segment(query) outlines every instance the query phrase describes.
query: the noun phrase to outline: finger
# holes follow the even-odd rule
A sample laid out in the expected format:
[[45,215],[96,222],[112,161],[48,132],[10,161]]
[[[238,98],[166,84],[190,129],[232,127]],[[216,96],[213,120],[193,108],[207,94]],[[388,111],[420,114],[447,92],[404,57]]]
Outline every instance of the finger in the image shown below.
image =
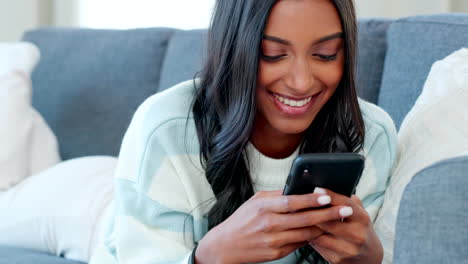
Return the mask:
[[279,225],[286,229],[291,229],[307,227],[313,226],[331,221],[338,220],[342,218],[340,211],[343,207],[332,207],[323,209],[311,210],[293,213],[287,214],[277,215],[276,217]]
[[350,258],[355,257],[361,254],[361,248],[355,244],[345,240],[340,239],[332,235],[328,234],[324,234],[309,243],[315,248],[315,246],[328,250],[328,252],[332,252],[342,259]]
[[314,191],[314,193],[323,194],[329,195],[332,199],[332,205],[338,205],[351,206],[352,203],[354,203],[349,197],[339,194],[328,189],[327,189],[316,187]]
[[259,259],[264,262],[283,258],[287,256],[298,249],[308,244],[302,241],[301,243],[295,243],[286,245],[282,247],[276,248],[271,248],[265,247],[256,249],[255,256],[252,256],[248,254],[241,255],[240,263],[254,263],[252,262],[258,263]]
[[324,223],[318,224],[317,227],[321,229],[325,232],[334,235],[338,237],[346,237],[348,233],[348,230],[352,228],[351,227],[353,223],[349,222],[345,222],[340,220],[338,221],[332,221]]
[[276,233],[272,235],[265,238],[265,247],[270,248],[278,248],[283,247],[289,244],[302,243],[306,244],[310,241],[315,239],[325,232],[319,228],[315,227],[308,227],[306,228],[292,229]]
[[337,254],[337,253],[323,247],[317,246],[319,245],[314,245],[310,243],[309,245],[315,249],[324,259],[330,263],[339,263],[339,257]]
[[286,245],[278,249],[274,254],[274,256],[270,256],[273,258],[269,258],[270,260],[273,259],[275,260],[280,259],[285,257],[306,245],[307,245],[307,242],[301,242],[299,243],[295,243]]
[[360,198],[355,195],[354,194],[351,198],[354,202],[363,208],[365,208]]
[[270,197],[281,196],[282,194],[282,190],[275,190],[273,191],[262,191],[256,192],[254,196],[252,196],[252,199],[263,198]]
[[328,195],[316,194],[307,194],[303,195],[291,195],[274,197],[270,197],[269,200],[268,207],[272,212],[277,213],[287,213],[294,212],[306,209],[321,207],[330,204],[332,198]]
[[352,198],[348,197],[334,192],[330,190],[321,188],[316,188],[313,193],[320,193],[329,195],[331,198],[331,205],[333,205],[338,206],[338,205],[351,207],[353,211],[352,216],[349,216],[346,218],[354,220],[364,219],[368,216],[367,212],[363,206],[356,202],[356,198],[360,201],[358,197]]
[[330,234],[335,236],[335,237],[343,239],[356,244],[361,244],[366,239],[366,235],[368,232],[368,228],[364,226],[357,222],[350,222],[333,221],[317,225],[317,227]]

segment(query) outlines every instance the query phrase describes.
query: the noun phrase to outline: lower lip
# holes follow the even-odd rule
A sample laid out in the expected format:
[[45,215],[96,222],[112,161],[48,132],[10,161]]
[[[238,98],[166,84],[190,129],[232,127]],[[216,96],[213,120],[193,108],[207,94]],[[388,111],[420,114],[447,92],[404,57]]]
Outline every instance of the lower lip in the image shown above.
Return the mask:
[[312,97],[310,103],[309,101],[306,105],[299,107],[289,106],[280,102],[274,95],[275,94],[270,93],[271,98],[272,98],[274,103],[279,110],[288,115],[295,116],[299,116],[305,114],[315,103],[318,97],[321,93],[317,94]]

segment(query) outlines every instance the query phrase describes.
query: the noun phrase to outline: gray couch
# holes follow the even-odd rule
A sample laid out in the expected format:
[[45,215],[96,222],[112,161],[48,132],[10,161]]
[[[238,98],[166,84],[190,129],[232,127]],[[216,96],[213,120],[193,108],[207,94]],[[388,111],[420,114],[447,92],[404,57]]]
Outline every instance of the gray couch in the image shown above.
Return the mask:
[[[33,104],[43,115],[59,139],[62,158],[67,159],[88,155],[117,155],[122,137],[136,108],[144,99],[181,81],[192,78],[200,68],[203,60],[206,30],[187,31],[156,28],[124,31],[79,29],[38,29],[25,34],[24,40],[35,43],[42,51],[42,60],[33,74],[34,95]],[[398,127],[420,93],[433,61],[441,59],[463,46],[468,46],[468,15],[434,15],[393,20],[381,19],[368,19],[359,21],[359,45],[358,86],[360,97],[379,105],[389,112]],[[429,167],[417,174],[405,191],[398,221],[394,263],[461,263],[468,260],[467,250],[468,244],[468,191],[468,178],[466,174],[468,167],[468,157],[462,157]],[[0,264],[52,263],[71,264],[75,262],[33,251],[0,247]]]

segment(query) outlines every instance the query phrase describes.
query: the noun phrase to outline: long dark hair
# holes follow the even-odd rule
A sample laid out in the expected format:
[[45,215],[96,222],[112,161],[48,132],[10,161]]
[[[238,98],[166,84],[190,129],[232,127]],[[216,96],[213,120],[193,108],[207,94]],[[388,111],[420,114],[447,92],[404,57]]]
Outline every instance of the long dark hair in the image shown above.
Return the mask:
[[[208,57],[204,68],[200,75],[201,79],[193,106],[193,114],[200,144],[200,158],[205,170],[206,176],[216,197],[216,202],[208,214],[208,228],[211,229],[225,220],[246,201],[255,194],[245,154],[245,148],[251,136],[257,108],[256,101],[257,74],[264,30],[271,11],[277,0],[217,0],[208,35]],[[324,152],[357,152],[362,148],[364,137],[364,124],[358,103],[355,85],[355,67],[357,27],[354,6],[351,0],[332,0],[340,15],[344,33],[345,53],[345,61],[343,77],[334,94],[319,113],[307,131],[299,149],[301,153]],[[300,250],[302,259],[307,259],[314,251],[308,245]]]

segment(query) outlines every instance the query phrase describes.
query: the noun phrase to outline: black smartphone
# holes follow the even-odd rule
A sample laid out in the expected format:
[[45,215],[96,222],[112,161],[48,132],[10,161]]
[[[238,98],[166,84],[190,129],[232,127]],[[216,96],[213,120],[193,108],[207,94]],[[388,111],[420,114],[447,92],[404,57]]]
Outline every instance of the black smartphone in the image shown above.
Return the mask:
[[311,153],[309,154],[302,154],[296,157],[292,165],[283,193],[285,195],[298,195],[312,193],[316,187],[324,188],[346,196],[351,197],[355,192],[365,165],[365,157],[356,153]]

